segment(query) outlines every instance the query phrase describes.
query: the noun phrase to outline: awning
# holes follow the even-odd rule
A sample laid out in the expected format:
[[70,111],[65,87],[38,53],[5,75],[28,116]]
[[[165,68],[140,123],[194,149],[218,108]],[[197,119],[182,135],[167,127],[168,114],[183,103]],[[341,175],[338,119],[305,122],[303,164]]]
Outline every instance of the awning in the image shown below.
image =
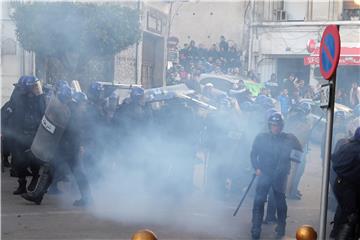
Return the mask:
[[[360,66],[360,56],[340,56],[339,63],[339,65],[353,65]],[[319,65],[320,60],[319,56],[305,56],[304,59],[304,65]]]
[[[360,47],[349,47],[343,46],[345,47],[341,47],[340,57],[339,61],[339,65],[349,65],[360,66]],[[305,56],[304,59],[304,65],[319,65],[320,58],[319,57],[320,48],[318,47],[313,50],[313,51],[310,56]]]

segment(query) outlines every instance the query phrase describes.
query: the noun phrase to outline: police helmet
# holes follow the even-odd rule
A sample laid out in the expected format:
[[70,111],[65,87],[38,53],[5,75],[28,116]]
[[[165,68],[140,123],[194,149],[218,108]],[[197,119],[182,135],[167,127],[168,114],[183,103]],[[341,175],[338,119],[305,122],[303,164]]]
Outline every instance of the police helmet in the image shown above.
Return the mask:
[[74,92],[72,97],[75,102],[78,103],[82,103],[87,101],[87,99],[88,99],[86,94],[82,92]]
[[143,96],[144,96],[145,93],[143,88],[139,87],[135,87],[137,86],[131,88],[131,90],[130,95],[131,99],[136,100]]
[[279,126],[282,130],[284,126],[284,120],[282,114],[278,112],[273,112],[275,113],[272,113],[268,119],[268,123],[269,127],[272,125],[274,125]]
[[91,84],[89,88],[89,93],[93,93],[96,94],[102,91],[104,91],[104,87],[101,83],[97,82],[95,82]]
[[64,80],[58,80],[57,82],[56,80],[55,87],[55,88],[59,90],[63,85],[68,85],[69,86],[68,82]]
[[72,91],[71,87],[67,85],[63,85],[58,91],[58,96],[59,100],[63,103],[66,103],[72,100],[73,91]]
[[353,115],[356,117],[360,117],[360,104],[359,104],[355,106],[353,110]]
[[39,81],[40,80],[33,76],[22,76],[18,81],[17,86],[18,86],[23,90],[27,92],[31,90],[34,85],[38,84]]
[[275,108],[271,108],[267,110],[265,116],[266,114],[266,119],[269,119],[271,117],[269,116],[273,116],[271,115],[277,112],[278,112]]
[[15,87],[22,87],[25,85],[23,83],[25,78],[27,77],[25,76],[21,76],[18,81],[17,83],[13,84]]
[[38,81],[39,83],[39,79],[33,76],[25,76],[22,82],[23,86],[24,86],[28,88],[33,86],[37,84]]
[[91,97],[93,99],[102,99],[104,94],[103,93],[105,89],[103,85],[99,82],[94,82],[89,86],[88,93],[89,97]]

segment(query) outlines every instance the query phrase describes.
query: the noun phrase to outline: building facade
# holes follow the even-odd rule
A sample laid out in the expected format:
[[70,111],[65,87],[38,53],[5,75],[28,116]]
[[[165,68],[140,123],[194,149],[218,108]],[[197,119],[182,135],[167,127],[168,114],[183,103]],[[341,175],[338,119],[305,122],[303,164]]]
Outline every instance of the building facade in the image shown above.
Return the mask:
[[131,6],[139,9],[140,13],[140,21],[142,29],[142,34],[140,42],[123,51],[115,56],[114,77],[114,82],[133,84],[141,84],[146,88],[163,86],[165,83],[166,61],[166,42],[168,35],[168,11],[169,3],[145,1],[139,1],[137,2],[133,2]]
[[20,45],[16,38],[15,30],[15,26],[13,22],[10,18],[11,7],[9,2],[1,2],[0,7],[1,5],[1,60],[0,64],[1,72],[1,79],[0,83],[1,89],[1,106],[9,99],[13,89],[13,84],[16,83],[21,75],[29,74],[33,74],[35,69],[34,58],[33,54],[23,50]]
[[221,36],[223,35],[230,44],[234,43],[242,50],[244,37],[243,33],[244,20],[245,22],[244,14],[246,10],[247,2],[245,1],[174,1],[171,7],[170,16],[170,35],[178,38],[180,46],[193,40],[198,44],[202,44],[207,48],[219,42]]
[[[140,9],[140,18],[142,30],[142,34],[140,42],[116,55],[113,60],[114,62],[114,79],[98,79],[101,81],[110,81],[122,83],[138,84],[142,84],[145,88],[162,86],[165,82],[166,60],[166,39],[168,35],[168,20],[167,15],[169,3],[138,1],[132,1],[130,2],[121,2],[120,4],[134,8]],[[15,25],[10,17],[11,7],[10,2],[2,1],[1,5],[1,88],[2,104],[8,100],[13,89],[13,84],[16,83],[21,75],[30,74],[35,74],[37,71],[35,54],[23,50],[16,38]]]
[[360,65],[359,61],[360,53],[360,5],[359,1],[321,1],[309,0],[305,1],[277,0],[266,0],[264,1],[253,1],[252,6],[252,33],[249,39],[249,50],[252,54],[249,55],[249,68],[254,69],[259,73],[262,81],[268,81],[272,73],[276,73],[279,79],[283,79],[290,73],[294,73],[298,78],[302,79],[311,84],[316,85],[322,78],[319,71],[318,59],[316,55],[324,28],[330,24],[335,24],[340,25],[340,33],[342,45],[341,59],[338,70],[338,82],[346,87],[347,83],[355,80],[359,80],[360,70],[359,72]]

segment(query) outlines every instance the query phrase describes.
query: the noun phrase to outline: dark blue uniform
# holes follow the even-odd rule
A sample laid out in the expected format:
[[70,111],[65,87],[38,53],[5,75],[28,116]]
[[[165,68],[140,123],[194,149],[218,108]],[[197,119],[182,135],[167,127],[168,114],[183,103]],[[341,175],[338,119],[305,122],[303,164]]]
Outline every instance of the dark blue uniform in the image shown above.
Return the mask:
[[359,237],[355,237],[355,226],[360,223],[360,139],[353,138],[347,142],[339,143],[337,148],[332,157],[333,168],[337,176],[333,184],[333,190],[339,205],[337,211],[333,235],[335,235],[335,239],[343,240],[350,239],[356,239]]
[[69,103],[69,108],[71,111],[71,117],[60,141],[55,160],[61,162],[66,162],[74,176],[81,194],[81,203],[78,201],[74,204],[86,204],[91,200],[89,183],[85,174],[79,162],[80,158],[80,148],[82,145],[82,138],[84,130],[83,119],[82,113],[78,111],[76,103]]
[[[31,155],[25,150],[29,150],[45,111],[45,99],[43,94],[38,96],[32,95],[24,94],[19,96],[13,100],[12,107],[13,113],[9,120],[9,127],[11,134],[13,157],[15,159],[14,166],[19,179],[19,183],[22,189],[19,193],[25,191],[26,182],[27,168],[31,167],[33,176],[38,177],[39,166]],[[15,194],[18,194],[16,190]]]
[[253,236],[259,236],[261,231],[261,225],[263,220],[264,210],[264,204],[266,201],[270,188],[273,189],[278,217],[278,222],[277,231],[278,235],[284,235],[285,230],[287,211],[287,206],[285,198],[285,194],[287,179],[291,166],[291,157],[294,150],[301,151],[301,146],[298,140],[293,134],[281,133],[275,135],[270,133],[260,133],[255,139],[252,147],[251,156],[251,162],[254,168],[261,170],[261,174],[258,178],[253,208],[252,231]]

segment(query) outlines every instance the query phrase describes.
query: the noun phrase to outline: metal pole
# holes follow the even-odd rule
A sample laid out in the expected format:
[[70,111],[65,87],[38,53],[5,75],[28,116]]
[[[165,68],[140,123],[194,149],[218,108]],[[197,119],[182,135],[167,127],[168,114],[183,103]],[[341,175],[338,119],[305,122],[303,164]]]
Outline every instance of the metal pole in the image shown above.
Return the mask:
[[330,84],[330,91],[329,108],[327,112],[327,121],[326,132],[327,130],[326,138],[324,162],[322,180],[320,211],[320,220],[319,239],[326,239],[327,212],[328,202],[329,180],[330,167],[330,163],[332,144],[333,121],[334,109],[335,99],[336,77],[336,72],[332,78],[331,77]]
[[250,33],[248,53],[248,72],[252,70],[253,70],[252,67],[253,51],[253,24],[255,17],[255,0],[251,0],[251,19],[249,25],[250,29]]
[[[138,64],[139,59],[138,61],[139,47],[139,41],[137,41],[136,45],[135,62],[135,84],[138,84],[138,71],[139,67],[138,65],[139,63]],[[141,25],[141,15],[142,13],[140,12],[141,8],[141,5],[140,0],[138,0],[137,3],[137,8],[139,15],[139,21]]]

